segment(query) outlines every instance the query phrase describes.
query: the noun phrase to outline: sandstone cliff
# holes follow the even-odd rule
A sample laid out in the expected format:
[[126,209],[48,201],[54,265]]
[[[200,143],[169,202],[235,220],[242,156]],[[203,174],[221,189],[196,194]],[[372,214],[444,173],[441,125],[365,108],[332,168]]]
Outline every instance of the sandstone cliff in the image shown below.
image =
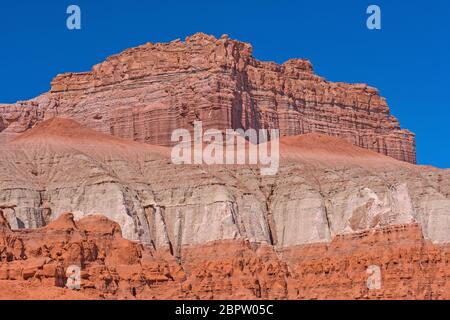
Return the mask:
[[353,144],[408,162],[415,163],[415,138],[411,132],[401,129],[399,123],[390,113],[385,99],[380,97],[377,90],[364,84],[331,83],[314,74],[311,62],[295,58],[280,65],[270,62],[261,62],[252,57],[252,45],[229,39],[226,35],[218,39],[200,33],[187,38],[184,42],[177,40],[168,43],[148,44],[122,52],[93,67],[92,71],[83,73],[68,73],[57,76],[52,82],[51,91],[32,100],[9,105],[0,105],[0,141],[10,140],[39,122],[57,116],[69,117],[93,129],[125,138],[157,145],[169,145],[172,131],[179,128],[191,128],[194,120],[202,120],[205,128],[225,129],[230,128],[279,128],[282,135],[297,135],[307,133],[318,133],[342,138]]
[[[448,283],[450,228],[450,186],[449,171],[411,165],[347,143],[339,139],[315,134],[283,138],[280,145],[281,158],[279,174],[272,176],[261,176],[256,166],[226,166],[174,165],[169,161],[169,148],[139,143],[96,132],[68,119],[55,118],[40,124],[3,146],[0,159],[0,298],[35,299],[199,299],[314,299],[349,298],[354,299],[449,298],[450,288]],[[82,289],[76,292],[61,288],[62,271],[73,263],[82,267]],[[383,284],[381,289],[369,290],[367,286],[367,268],[372,265],[380,266]]]
[[[201,33],[186,39],[165,44],[147,44],[121,53],[94,67],[92,72],[60,75],[53,80],[51,91],[32,100],[0,107],[0,298],[95,299],[249,299],[384,299],[410,298],[431,299],[450,299],[449,265],[450,221],[450,171],[415,165],[415,135],[401,128],[377,90],[364,85],[331,83],[314,74],[311,64],[305,60],[291,60],[281,65],[255,60],[250,45],[223,37],[219,40]],[[280,168],[274,176],[261,176],[258,165],[174,165],[170,159],[170,134],[174,128],[191,128],[194,120],[202,120],[205,128],[280,128]],[[63,288],[65,268],[74,263],[82,269],[82,290],[74,292]],[[380,267],[382,285],[380,289],[368,289],[366,270],[372,266]]]
[[[123,239],[118,225],[102,216],[91,216],[75,221],[73,214],[63,214],[56,221],[41,229],[13,231],[5,223],[0,210],[0,299],[403,299],[450,299],[450,247],[446,245],[434,245],[423,239],[420,228],[417,224],[393,226],[336,238],[329,244],[315,244],[288,248],[275,251],[273,247],[266,244],[238,240],[218,241],[206,244],[184,247],[179,258],[175,259],[167,250],[159,250]],[[81,284],[79,292],[63,288],[66,278],[65,269],[71,265],[81,266]],[[371,289],[367,288],[368,268],[374,265],[380,268],[381,288]]]
[[319,242],[329,242],[336,235],[396,224],[420,223],[426,238],[436,243],[450,242],[449,198],[450,186],[449,171],[411,165],[349,144],[339,139],[314,134],[281,139],[281,159],[279,173],[273,176],[261,176],[257,167],[248,165],[226,166],[175,165],[170,162],[169,148],[128,141],[84,128],[72,120],[55,118],[37,126],[3,147],[0,156],[0,206],[13,229],[41,227],[54,220],[63,212],[73,212],[76,218],[101,213],[120,224],[125,238],[142,241],[157,248],[170,248],[176,257],[184,245],[196,245],[218,240],[246,239],[252,242],[264,242],[281,248]]

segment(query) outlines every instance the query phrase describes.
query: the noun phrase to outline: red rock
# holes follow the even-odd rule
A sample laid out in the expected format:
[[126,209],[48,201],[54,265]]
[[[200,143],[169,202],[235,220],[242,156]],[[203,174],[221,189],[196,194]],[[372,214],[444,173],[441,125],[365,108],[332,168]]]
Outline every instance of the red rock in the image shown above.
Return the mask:
[[22,276],[24,280],[27,280],[35,276],[35,275],[38,270],[38,269],[33,266],[29,267],[28,267],[22,270]]
[[5,219],[3,211],[0,208],[0,230],[7,232],[11,230],[11,228],[7,220]]
[[22,280],[23,262],[21,261],[14,261],[12,262],[7,264],[7,266],[8,272],[7,272],[9,281],[10,280]]
[[51,278],[55,277],[56,273],[56,263],[50,263],[52,264],[47,264],[43,266],[43,270],[42,274],[44,277]]
[[0,280],[8,280],[9,278],[9,272],[8,265],[6,264],[1,264],[0,267]]
[[[34,230],[13,231],[0,211],[0,293],[10,298],[27,298],[40,292],[40,298],[73,298],[64,288],[67,267],[74,263],[82,268],[82,291],[75,297],[134,299],[306,299],[448,298],[450,290],[447,247],[425,241],[417,225],[397,226],[335,238],[330,244],[314,244],[319,240],[329,241],[335,231],[327,222],[314,220],[312,228],[324,226],[315,237],[296,238],[296,230],[285,233],[285,228],[297,220],[296,211],[309,210],[313,201],[327,204],[324,195],[331,196],[352,185],[365,190],[375,184],[357,184],[360,178],[376,182],[372,192],[386,188],[392,204],[383,208],[381,199],[372,206],[373,198],[346,211],[347,197],[335,201],[336,212],[350,211],[349,228],[356,232],[366,223],[370,226],[425,206],[423,217],[436,215],[447,207],[440,200],[447,198],[446,172],[400,164],[371,151],[415,163],[414,135],[401,128],[377,90],[368,86],[328,82],[314,74],[310,61],[295,58],[280,65],[254,60],[250,45],[223,37],[219,40],[201,34],[168,44],[149,44],[123,52],[94,67],[92,72],[60,75],[53,80],[51,91],[30,101],[0,106],[0,140],[14,140],[2,165],[3,181],[14,181],[19,175],[26,177],[4,191],[23,189],[27,191],[13,197],[21,211],[13,222],[27,218],[30,226],[47,226]],[[166,151],[112,137],[107,134],[151,144],[170,145],[170,133],[181,126],[190,128],[194,120],[203,120],[205,128],[279,128],[285,137],[281,142],[283,169],[273,181],[256,178],[244,169],[225,176],[217,171],[208,176],[184,168],[182,173],[167,165]],[[77,185],[77,181],[93,177],[105,167],[107,175],[102,183],[116,182],[120,192],[108,195],[113,199],[129,191],[123,202],[140,197],[147,198],[131,206],[143,209],[139,217],[127,207],[110,215],[120,221],[132,215],[133,223],[124,224],[123,231],[140,236],[146,230],[138,228],[150,217],[147,239],[154,247],[123,239],[119,225],[99,215],[76,221],[71,213],[64,214],[51,223],[53,201],[58,197],[70,203],[71,197],[64,194],[68,184]],[[259,199],[246,209],[233,202],[237,229],[203,238],[185,231],[201,229],[201,210],[193,211],[194,221],[175,230],[165,205],[155,205],[167,187],[179,197],[175,203],[191,203],[192,190],[201,182],[210,188],[194,191],[207,195],[217,181],[228,186],[214,195],[257,195]],[[380,265],[383,277],[383,288],[375,291],[368,290],[366,269],[371,264]],[[252,243],[246,241],[245,228],[265,225],[266,218],[270,235]],[[436,241],[445,240],[445,228],[431,218],[429,231]],[[61,167],[71,163],[87,165],[61,180]],[[28,219],[30,205],[23,200],[36,199],[36,214]],[[248,218],[259,207],[266,209],[258,222]],[[9,163],[28,163],[25,170],[8,168]],[[16,204],[0,206],[14,218]],[[60,120],[56,115],[74,119],[99,132],[87,129],[68,119]],[[414,198],[427,200],[408,205],[410,194]],[[309,242],[309,246],[289,247],[290,243]],[[338,160],[347,164],[344,169],[333,166]],[[54,187],[52,193],[42,195],[40,190]],[[147,176],[142,173],[159,170],[163,173]],[[355,148],[339,137],[368,150]],[[156,166],[143,166],[157,160],[162,162]],[[241,240],[205,241],[216,238],[235,239]],[[326,162],[326,168],[315,167],[318,162]],[[184,185],[188,191],[178,192],[178,185]],[[425,187],[438,191],[423,194]],[[283,206],[284,199],[298,200]],[[39,192],[31,191],[30,180]],[[272,210],[274,203],[281,203],[277,210]],[[142,188],[151,180],[151,189]],[[296,193],[304,185],[310,189]],[[224,208],[211,211],[218,215]],[[12,291],[1,290],[6,284]],[[282,188],[293,183],[291,190]],[[389,171],[378,170],[389,165]],[[122,166],[109,166],[112,161]],[[310,222],[307,215],[300,220]],[[379,184],[380,176],[387,180]]]
[[[360,299],[450,299],[449,267],[450,249],[449,245],[434,245],[423,238],[420,228],[417,224],[386,227],[337,237],[329,244],[316,244],[287,248],[277,254],[271,245],[254,244],[244,241],[219,241],[203,245],[185,247],[182,251],[181,265],[177,263],[174,258],[168,255],[113,236],[106,237],[104,233],[90,234],[81,241],[90,242],[104,249],[108,258],[118,247],[137,248],[129,253],[136,259],[128,264],[106,265],[100,260],[85,261],[82,272],[81,292],[77,293],[78,298],[164,299]],[[7,283],[11,290],[0,290],[0,299],[26,299],[40,291],[38,298],[72,299],[73,295],[58,287],[56,263],[52,257],[41,257],[37,256],[0,264],[0,289]],[[62,246],[56,239],[62,237],[70,244],[72,238],[66,238],[56,229],[43,228],[34,230],[13,231],[26,245],[36,240],[40,245]],[[381,267],[382,288],[373,290],[367,287],[367,268],[372,264]],[[60,295],[53,297],[54,290],[62,290]],[[60,259],[60,266],[67,266],[67,261]],[[83,234],[84,230],[77,228],[73,231]],[[0,238],[5,236],[5,231],[0,231]],[[106,226],[111,223],[102,219]]]
[[10,105],[0,105],[0,140],[9,140],[32,127],[37,123],[57,115],[72,118],[93,129],[125,138],[147,143],[167,146],[171,144],[170,137],[174,129],[185,128],[190,129],[194,120],[203,120],[204,129],[253,128],[279,128],[282,135],[296,135],[314,132],[342,138],[356,145],[408,162],[416,163],[415,136],[407,130],[402,130],[397,120],[391,115],[385,99],[379,95],[377,89],[364,84],[350,84],[329,82],[315,74],[309,60],[291,59],[280,65],[270,62],[261,62],[252,57],[252,45],[223,37],[219,39],[200,33],[187,38],[185,42],[175,41],[164,44],[147,44],[127,50],[97,65],[89,72],[59,74],[52,82],[50,92],[31,100]]

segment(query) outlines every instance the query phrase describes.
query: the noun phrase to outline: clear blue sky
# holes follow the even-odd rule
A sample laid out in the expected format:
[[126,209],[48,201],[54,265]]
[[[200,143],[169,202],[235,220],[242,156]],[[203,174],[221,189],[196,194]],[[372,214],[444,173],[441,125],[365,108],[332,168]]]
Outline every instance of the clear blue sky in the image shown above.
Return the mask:
[[[307,0],[270,0],[248,1],[240,0],[176,1],[138,0],[116,1],[97,0],[45,1],[4,0],[0,2],[0,63],[1,67],[0,88],[0,104],[31,98],[48,90],[50,81],[56,74],[71,71],[86,71],[108,56],[126,48],[149,42],[171,41],[200,31],[218,36],[226,32],[233,38],[253,43],[254,54],[258,59],[282,62],[290,58],[307,58],[312,61],[317,73],[332,81],[365,82],[380,89],[380,93],[386,97],[393,114],[399,118],[401,125],[417,134],[418,163],[450,168],[450,80],[450,0],[444,0]],[[66,8],[71,4],[78,4],[82,11],[82,31],[69,31],[66,27]],[[366,28],[366,9],[371,4],[378,4],[382,11],[382,31],[371,31]]]

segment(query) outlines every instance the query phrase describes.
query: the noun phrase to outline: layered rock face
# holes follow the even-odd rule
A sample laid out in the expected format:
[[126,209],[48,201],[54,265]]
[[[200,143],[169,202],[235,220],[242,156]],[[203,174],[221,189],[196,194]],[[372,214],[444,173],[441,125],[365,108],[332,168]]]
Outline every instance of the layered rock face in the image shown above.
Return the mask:
[[[415,165],[414,134],[401,128],[377,90],[364,85],[331,83],[314,74],[311,64],[305,60],[291,60],[281,65],[255,60],[250,45],[223,37],[219,40],[201,33],[186,39],[165,44],[149,44],[125,51],[94,67],[91,72],[60,75],[53,80],[51,91],[32,100],[0,107],[0,298],[49,299],[394,299],[402,298],[450,299],[450,171]],[[276,128],[281,129],[279,169],[275,175],[260,175],[261,165],[176,165],[171,160],[171,134],[174,129],[191,129],[195,120],[203,120],[203,129]],[[72,265],[81,267],[81,290],[73,291],[64,288],[67,268]],[[379,271],[379,287],[371,287],[369,281],[375,269]],[[270,140],[259,147],[272,146]]]
[[[75,222],[73,214],[63,214],[56,221],[41,229],[16,231],[11,230],[0,212],[0,289],[0,299],[231,299],[450,299],[450,247],[446,245],[434,245],[423,239],[420,227],[416,224],[388,227],[335,238],[330,244],[319,244],[295,247],[275,251],[273,246],[236,240],[214,242],[207,244],[183,247],[182,256],[176,259],[167,250],[159,250],[123,239],[118,225],[102,216],[90,216]],[[64,288],[67,278],[66,269],[71,265],[80,266],[80,291],[72,291]],[[371,276],[370,271],[373,266],[379,267],[379,287],[374,288],[367,285]]]
[[319,242],[328,242],[336,235],[391,225],[417,222],[421,224],[425,237],[438,244],[450,241],[449,199],[450,189],[449,171],[411,165],[353,146],[338,139],[315,134],[281,139],[281,160],[278,174],[271,176],[261,176],[257,167],[247,165],[227,166],[173,165],[170,160],[170,149],[124,140],[83,128],[72,120],[56,118],[38,125],[12,142],[2,146],[0,157],[0,206],[13,229],[41,227],[54,220],[63,212],[73,212],[77,219],[92,214],[101,213],[120,224],[125,238],[152,245],[156,248],[169,248],[178,257],[183,246],[200,244],[220,240],[246,239],[252,242],[262,242],[281,248]]
[[[173,165],[170,160],[170,149],[126,140],[87,129],[72,120],[55,118],[37,125],[1,148],[0,161],[0,298],[31,299],[303,299],[343,299],[450,298],[449,270],[450,212],[450,171],[412,165],[347,143],[339,139],[315,134],[283,138],[280,142],[281,159],[278,175],[261,176],[256,165]],[[81,290],[73,292],[63,288],[66,277],[64,271],[70,264],[81,267]],[[380,267],[382,286],[378,289],[369,289],[367,269],[374,265]]]
[[[121,298],[131,298],[137,294],[135,288],[132,283],[148,285],[148,289],[156,287],[169,281],[181,281],[183,276],[179,265],[167,255],[166,261],[161,259],[150,250],[139,244],[123,239],[119,225],[107,219],[103,216],[90,216],[75,222],[72,214],[68,213],[62,215],[55,221],[44,228],[33,230],[12,231],[5,223],[0,231],[0,287],[6,283],[10,285],[10,290],[0,292],[0,298],[17,299],[31,298],[38,299],[65,299],[108,298],[117,296]],[[81,291],[77,293],[62,289],[66,286],[68,275],[66,271],[70,266],[78,266],[81,270],[79,275]],[[21,291],[26,291],[24,296],[14,295]]]
[[406,162],[415,163],[415,138],[411,132],[401,129],[399,123],[391,114],[384,98],[380,97],[377,90],[363,84],[331,83],[314,74],[311,62],[295,58],[280,65],[270,62],[261,62],[252,57],[252,45],[229,39],[226,35],[219,39],[202,34],[196,34],[182,42],[178,40],[165,44],[148,44],[122,52],[93,67],[91,72],[61,74],[52,81],[51,91],[30,101],[19,102],[13,105],[0,105],[0,141],[10,140],[39,122],[59,115],[72,118],[92,129],[141,142],[166,146],[171,144],[171,134],[174,129],[184,128],[191,129],[194,120],[202,120],[205,129],[211,128],[223,130],[230,128],[279,128],[282,135],[296,135],[308,133],[318,133],[342,138],[355,145],[375,151]]

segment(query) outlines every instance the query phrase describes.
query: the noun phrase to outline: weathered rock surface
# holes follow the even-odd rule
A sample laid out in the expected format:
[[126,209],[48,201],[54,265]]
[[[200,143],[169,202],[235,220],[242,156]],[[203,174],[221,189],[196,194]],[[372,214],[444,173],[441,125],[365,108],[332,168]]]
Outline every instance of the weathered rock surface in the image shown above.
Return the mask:
[[[261,176],[257,166],[242,165],[236,166],[175,165],[170,162],[170,149],[126,140],[87,129],[70,119],[55,118],[39,124],[1,147],[0,159],[0,299],[376,299],[418,298],[423,299],[450,299],[449,269],[450,213],[450,171],[412,165],[347,143],[336,138],[314,134],[283,138],[280,142],[280,170],[275,176]],[[81,290],[73,291],[63,287],[66,280],[65,269],[71,265],[81,266]],[[367,268],[373,265],[380,266],[383,286],[375,291],[367,288]]]
[[153,245],[156,249],[169,248],[177,257],[184,245],[199,245],[214,241],[239,239],[270,244],[280,248],[313,243],[331,241],[336,235],[397,224],[420,223],[426,238],[436,243],[450,242],[450,186],[449,171],[411,165],[349,144],[339,139],[314,134],[282,139],[280,169],[275,176],[261,176],[257,167],[245,165],[230,166],[175,165],[170,162],[169,149],[125,140],[84,128],[72,120],[55,118],[39,125],[8,144],[3,144],[0,156],[0,205],[12,229],[41,227],[56,219],[63,212],[73,212],[77,219],[100,212],[119,224],[125,238]]
[[[374,229],[350,235],[337,236],[329,245],[320,244],[287,249],[283,254],[283,260],[287,261],[290,267],[292,278],[290,289],[290,299],[450,299],[450,245],[435,245],[423,239],[421,228],[416,224],[392,226],[379,229]],[[380,289],[369,289],[367,283],[372,265],[378,267],[380,271]]]
[[[219,39],[198,33],[184,42],[176,41],[166,44],[147,44],[121,53],[94,67],[91,72],[59,75],[53,80],[51,91],[32,100],[9,105],[0,105],[0,299],[282,299],[450,299],[450,171],[416,165],[414,134],[401,128],[377,90],[362,84],[331,83],[314,74],[309,60],[291,60],[281,65],[255,60],[250,45],[223,37]],[[257,165],[174,165],[170,159],[170,136],[173,129],[190,128],[195,120],[202,120],[204,129],[253,128],[281,128],[280,165],[277,175],[264,176]],[[81,267],[81,290],[75,291],[64,288],[69,265]],[[374,289],[367,286],[368,268],[379,267],[382,287]]]
[[[109,298],[113,297],[126,298],[132,298],[137,295],[133,283],[150,288],[169,281],[182,281],[183,273],[173,257],[162,252],[157,254],[167,257],[163,261],[149,249],[141,245],[122,238],[120,227],[115,223],[102,216],[89,216],[75,222],[73,214],[67,213],[62,215],[55,221],[43,228],[31,230],[13,231],[4,227],[0,231],[0,288],[4,285],[12,286],[10,290],[0,291],[0,298],[26,299],[31,297],[39,299],[64,299]],[[81,291],[75,292],[64,288],[67,279],[66,270],[71,265],[80,266]],[[24,296],[14,294],[25,291]],[[44,292],[43,288],[51,288]]]
[[[219,241],[193,246],[184,246],[177,259],[166,250],[155,250],[151,247],[123,239],[118,225],[102,216],[89,216],[76,221],[73,214],[63,214],[54,222],[43,228],[31,230],[11,231],[0,211],[0,299],[406,299],[450,299],[450,247],[446,245],[434,245],[423,238],[420,228],[417,224],[393,226],[337,237],[329,244],[313,244],[276,250],[270,245],[239,240]],[[64,270],[71,265],[81,266],[81,283],[79,292],[62,287],[66,280]],[[369,275],[367,271],[372,266],[379,266],[381,288],[369,290],[367,283]]]
[[174,129],[185,128],[190,129],[194,120],[202,120],[205,128],[225,129],[232,128],[279,128],[282,135],[296,135],[308,133],[318,133],[342,138],[353,144],[408,162],[415,163],[415,137],[411,132],[401,129],[397,120],[391,115],[385,99],[380,96],[377,90],[364,84],[331,83],[316,75],[309,61],[300,59],[289,60],[281,65],[256,60],[252,55],[252,45],[229,39],[226,35],[219,39],[200,33],[187,38],[184,42],[178,40],[163,44],[148,44],[122,52],[93,67],[92,71],[83,73],[70,73],[59,75],[52,81],[51,91],[31,100],[9,105],[0,105],[0,141],[10,140],[38,123],[56,116],[70,117],[92,129],[124,138],[157,145],[170,145],[171,134]]

